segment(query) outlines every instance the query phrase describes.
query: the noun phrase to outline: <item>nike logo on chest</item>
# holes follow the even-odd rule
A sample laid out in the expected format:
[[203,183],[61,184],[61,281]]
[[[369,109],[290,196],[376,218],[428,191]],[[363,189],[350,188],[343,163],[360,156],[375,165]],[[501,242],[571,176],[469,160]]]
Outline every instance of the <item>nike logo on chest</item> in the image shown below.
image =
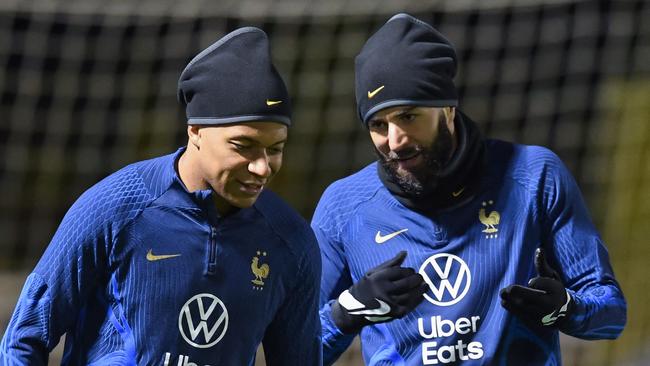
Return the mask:
[[378,244],[381,244],[395,237],[404,232],[408,231],[408,229],[403,229],[398,231],[382,236],[380,232],[381,231],[377,231],[375,238],[375,242]]
[[149,261],[155,261],[167,259],[177,257],[182,255],[180,254],[175,254],[159,255],[154,255],[151,248],[147,253],[145,258]]

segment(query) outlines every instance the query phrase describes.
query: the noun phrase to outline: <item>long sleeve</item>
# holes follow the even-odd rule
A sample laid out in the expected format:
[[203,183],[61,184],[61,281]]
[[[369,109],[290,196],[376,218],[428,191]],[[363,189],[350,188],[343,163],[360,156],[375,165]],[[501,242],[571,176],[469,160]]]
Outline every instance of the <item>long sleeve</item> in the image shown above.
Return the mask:
[[296,274],[296,285],[289,293],[286,300],[267,329],[263,341],[266,363],[270,366],[318,366],[322,365],[321,334],[321,328],[318,316],[318,286],[320,281],[321,263],[317,244],[310,231],[304,247],[305,253],[299,264],[299,268]]
[[578,187],[573,178],[558,158],[553,156],[545,175],[541,206],[543,207],[545,219],[545,232],[548,238],[544,244],[551,249],[557,262],[555,266],[561,270],[565,285],[575,300],[575,310],[570,318],[565,321],[561,329],[566,334],[585,339],[616,339],[622,331],[626,321],[626,303],[621,290],[614,276],[607,250],[593,224],[590,218]]
[[4,366],[29,364],[34,365],[47,365],[50,340],[55,338],[48,328],[49,310],[51,302],[50,291],[39,274],[32,273],[27,278],[10,322],[0,345],[0,365]]
[[93,212],[89,211],[89,202],[83,197],[69,210],[49,245],[34,270],[28,277],[2,341],[0,357],[4,359],[6,364],[23,364],[38,365],[47,363],[48,354],[57,344],[61,336],[72,328],[86,296],[95,286],[105,258],[105,239],[100,230],[92,230],[95,225]]
[[49,353],[58,343],[61,336],[76,326],[88,297],[93,295],[99,283],[105,282],[108,253],[113,239],[121,228],[137,214],[137,208],[150,197],[133,171],[128,169],[104,180],[87,191],[77,200],[66,214],[51,241],[33,271],[28,277],[0,345],[0,365],[39,365],[47,363]]
[[341,245],[337,237],[337,231],[327,214],[324,205],[319,204],[312,220],[312,228],[320,246],[322,265],[322,273],[320,287],[320,318],[322,327],[323,365],[332,365],[349,346],[354,338],[354,335],[344,335],[334,323],[331,316],[331,303],[342,292],[351,286],[352,282]]

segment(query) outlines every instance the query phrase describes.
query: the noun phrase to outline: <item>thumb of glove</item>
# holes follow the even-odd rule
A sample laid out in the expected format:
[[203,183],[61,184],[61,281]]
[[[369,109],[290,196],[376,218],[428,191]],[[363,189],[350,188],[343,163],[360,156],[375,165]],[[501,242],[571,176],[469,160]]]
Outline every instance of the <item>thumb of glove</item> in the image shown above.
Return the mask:
[[537,272],[540,277],[544,277],[551,278],[556,280],[561,281],[560,275],[550,266],[546,258],[545,251],[541,248],[537,248],[535,254],[534,264]]

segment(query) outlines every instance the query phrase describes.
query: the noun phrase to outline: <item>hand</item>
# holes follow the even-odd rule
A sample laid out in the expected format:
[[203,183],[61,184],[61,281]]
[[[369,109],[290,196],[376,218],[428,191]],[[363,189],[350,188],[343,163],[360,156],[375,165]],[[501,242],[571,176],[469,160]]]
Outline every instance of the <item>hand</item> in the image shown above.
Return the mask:
[[423,294],[427,291],[428,287],[421,275],[411,268],[400,267],[406,256],[406,252],[402,251],[393,258],[370,270],[356,283],[348,289],[344,291],[332,305],[332,316],[335,323],[343,333],[350,334],[357,333],[364,325],[387,322],[403,316],[415,308],[423,299]]
[[537,248],[535,255],[535,265],[538,276],[530,280],[527,287],[518,285],[512,285],[501,290],[500,294],[502,307],[528,323],[545,326],[558,326],[562,319],[568,317],[573,309],[573,299],[562,283],[559,275],[547,262],[543,249]]

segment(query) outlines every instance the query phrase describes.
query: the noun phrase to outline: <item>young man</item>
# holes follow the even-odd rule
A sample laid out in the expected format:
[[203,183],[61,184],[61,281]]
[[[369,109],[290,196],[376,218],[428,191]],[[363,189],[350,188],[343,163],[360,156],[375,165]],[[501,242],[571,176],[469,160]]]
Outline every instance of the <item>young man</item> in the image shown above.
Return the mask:
[[268,365],[318,365],[321,361],[320,325],[318,317],[318,288],[321,266],[317,244],[307,222],[265,187],[281,167],[291,110],[287,89],[271,61],[266,33],[256,28],[242,28],[225,36],[195,57],[180,75],[178,94],[187,114],[189,143],[175,153],[128,166],[106,178],[83,194],[67,213],[48,248],[26,282],[0,348],[0,365],[44,364],[61,336],[66,334],[63,365],[253,365],[258,344],[263,343]]
[[604,244],[593,226],[575,181],[555,154],[544,148],[482,139],[475,123],[456,109],[458,100],[453,80],[456,70],[456,53],[448,40],[426,23],[405,14],[397,14],[369,39],[356,59],[356,93],[358,113],[375,146],[378,160],[360,171],[331,185],[321,197],[312,222],[322,253],[321,313],[325,364],[331,364],[359,331],[366,365],[426,365],[449,364],[478,365],[560,365],[559,331],[585,339],[614,339],[621,333],[626,319],[626,305],[620,288],[615,280]]

